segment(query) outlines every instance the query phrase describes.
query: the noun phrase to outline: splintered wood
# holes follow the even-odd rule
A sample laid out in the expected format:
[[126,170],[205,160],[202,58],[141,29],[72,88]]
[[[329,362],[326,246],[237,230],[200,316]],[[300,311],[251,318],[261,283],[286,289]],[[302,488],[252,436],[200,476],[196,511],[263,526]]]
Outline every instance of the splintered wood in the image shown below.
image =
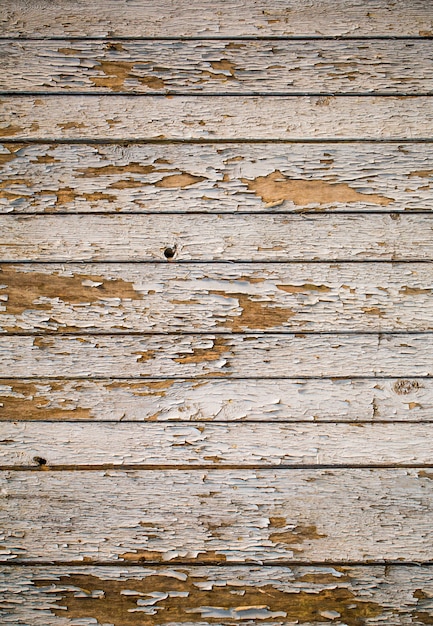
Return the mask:
[[433,557],[431,535],[433,500],[433,211],[433,7],[423,0],[334,1],[220,0],[142,2],[138,0],[5,0],[0,7],[0,230],[0,529],[0,622],[6,626],[224,626],[229,624],[283,626],[420,626],[433,623]]

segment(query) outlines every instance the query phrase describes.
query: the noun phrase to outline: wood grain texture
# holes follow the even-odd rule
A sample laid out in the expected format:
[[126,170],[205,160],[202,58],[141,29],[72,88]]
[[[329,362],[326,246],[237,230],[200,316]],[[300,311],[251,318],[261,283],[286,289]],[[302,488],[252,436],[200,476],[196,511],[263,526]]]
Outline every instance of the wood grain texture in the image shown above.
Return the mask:
[[430,464],[433,456],[433,442],[431,436],[431,424],[294,424],[290,425],[269,423],[229,424],[199,424],[63,423],[30,422],[4,423],[0,423],[0,464],[3,468],[36,467],[42,458],[46,467],[87,467],[158,466],[171,467],[182,466],[205,467],[234,466],[254,468],[282,465],[297,466],[348,466],[405,465],[420,466]]
[[120,377],[175,378],[196,377],[219,377],[250,378],[320,376],[326,377],[377,376],[406,377],[433,376],[432,354],[433,334],[312,335],[296,333],[288,335],[144,335],[108,336],[101,335],[69,336],[0,336],[0,355],[2,359],[1,378],[20,377],[58,377],[60,372],[65,378]]
[[433,589],[431,568],[425,566],[411,567],[403,566],[278,566],[263,568],[255,566],[145,566],[112,568],[101,566],[44,566],[21,567],[11,565],[0,568],[0,584],[3,597],[0,613],[4,624],[18,626],[72,626],[78,622],[84,626],[91,626],[93,620],[118,626],[147,626],[171,623],[187,626],[239,622],[251,626],[259,622],[276,626],[296,623],[306,626],[329,623],[351,625],[366,624],[378,626],[384,623],[403,626],[426,624],[433,616],[431,601]]
[[0,381],[0,421],[40,420],[63,421],[71,420],[175,422],[180,420],[193,422],[212,421],[231,422],[248,421],[263,422],[330,421],[339,422],[412,421],[433,422],[433,379],[416,379],[312,379],[232,380],[228,379],[174,380],[143,380],[137,379],[79,380],[45,379],[34,380],[18,379],[4,379]]
[[269,332],[289,330],[319,331],[420,331],[433,330],[433,264],[388,264],[376,263],[331,265],[327,264],[192,264],[144,264],[4,265],[0,267],[0,331],[5,332],[77,332],[187,332],[202,331]]
[[91,0],[78,0],[72,5],[66,0],[60,0],[54,4],[47,0],[37,1],[16,0],[2,4],[0,14],[4,36],[32,37],[37,36],[85,36],[113,37],[117,36],[140,37],[179,37],[198,36],[202,37],[253,36],[375,36],[390,35],[431,36],[433,31],[431,8],[424,0],[399,1],[379,0],[373,6],[361,5],[356,0],[315,2],[306,3],[302,0],[293,0],[289,7],[284,0],[266,0],[259,3],[255,0],[219,0],[215,1],[205,0],[195,3],[179,0],[174,3],[169,0],[160,0],[157,4],[123,0],[108,0],[96,6]]
[[5,143],[0,145],[0,168],[2,180],[0,188],[0,212],[91,212],[95,211],[130,212],[208,212],[219,213],[243,211],[255,212],[268,211],[402,211],[431,210],[433,163],[433,145],[428,143],[377,144],[373,143],[279,144],[170,144],[152,145],[131,143],[114,145],[92,144],[19,144]]
[[50,140],[55,139],[184,140],[250,140],[361,139],[427,139],[433,137],[433,108],[429,96],[396,97],[330,96],[243,96],[239,97],[137,96],[42,96],[3,96],[0,100],[0,138],[22,140],[29,139]]
[[396,92],[410,94],[424,94],[433,90],[433,57],[430,40],[364,41],[265,41],[261,40],[233,41],[103,41],[88,40],[66,41],[0,41],[0,58],[2,65],[0,80],[0,90],[8,92],[31,92],[102,93],[210,93],[291,93],[302,92],[349,93]]
[[337,215],[330,214],[314,215],[224,215],[50,215],[28,216],[0,215],[0,228],[3,236],[0,245],[0,261],[22,262],[48,261],[52,262],[87,261],[161,261],[168,262],[163,252],[168,248],[174,252],[174,261],[252,261],[256,262],[321,261],[433,261],[433,214],[376,214],[369,215],[361,214]]
[[43,471],[11,471],[1,473],[1,483],[4,514],[2,548],[0,555],[2,561],[68,561],[127,562],[191,560],[215,562],[231,561],[296,562],[341,562],[394,560],[423,562],[432,560],[431,527],[431,511],[433,504],[432,472],[422,469],[333,469],[327,470],[146,470],[126,472],[122,470],[57,472]]

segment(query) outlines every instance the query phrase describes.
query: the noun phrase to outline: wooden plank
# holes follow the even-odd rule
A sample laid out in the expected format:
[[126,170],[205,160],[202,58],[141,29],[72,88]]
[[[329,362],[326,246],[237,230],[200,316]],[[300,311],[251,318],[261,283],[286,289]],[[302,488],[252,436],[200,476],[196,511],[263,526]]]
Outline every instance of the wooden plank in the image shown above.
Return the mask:
[[289,470],[146,470],[127,472],[119,470],[93,471],[11,471],[2,473],[1,480],[4,513],[1,561],[31,562],[68,561],[127,562],[191,560],[215,562],[232,561],[295,562],[300,563],[334,561],[346,563],[391,560],[424,562],[432,560],[431,531],[431,512],[433,504],[432,473],[424,469],[334,469],[330,470],[293,469]]
[[113,622],[127,626],[173,623],[185,626],[202,625],[240,621],[251,626],[258,621],[274,625],[296,623],[305,626],[320,623],[368,624],[378,626],[384,624],[426,624],[433,615],[430,599],[433,593],[432,572],[429,566],[293,566],[289,567],[231,566],[145,566],[113,568],[101,566],[34,566],[20,567],[11,565],[0,568],[0,583],[3,597],[0,612],[4,623],[16,626],[72,626],[77,623],[90,624],[92,619],[101,624]]
[[185,421],[198,422],[215,420],[223,422],[246,421],[264,422],[323,421],[347,422],[404,421],[433,421],[433,379],[312,379],[232,380],[228,379],[188,380],[131,380],[119,379],[97,380],[64,380],[55,378],[30,380],[4,379],[0,381],[0,420],[33,420],[162,421]]
[[2,74],[0,78],[0,90],[4,91],[88,93],[156,93],[296,93],[303,92],[348,93],[396,92],[411,94],[422,94],[433,90],[433,55],[429,39],[382,41],[276,41],[272,40],[220,41],[113,41],[83,40],[67,40],[53,41],[0,41],[0,57],[2,61]]
[[163,378],[208,377],[262,378],[275,377],[332,377],[373,376],[412,377],[433,375],[432,353],[433,334],[375,334],[365,335],[349,334],[321,335],[297,333],[288,335],[139,335],[113,336],[98,335],[66,336],[0,336],[0,354],[3,366],[1,372],[2,378],[21,377],[58,377],[60,372],[65,378],[122,377],[159,377]]
[[381,264],[375,263],[334,265],[326,264],[222,264],[171,264],[133,264],[45,265],[41,264],[3,265],[0,270],[0,331],[5,332],[75,332],[79,330],[87,332],[187,332],[202,331],[269,332],[289,330],[320,331],[390,331],[403,330],[420,331],[433,330],[433,304],[432,300],[433,264]]
[[419,96],[403,97],[325,96],[289,96],[283,97],[265,96],[215,97],[161,96],[46,96],[2,96],[0,102],[0,139],[26,139],[49,140],[55,139],[162,140],[260,140],[390,139],[423,139],[433,137],[433,110],[431,98]]
[[373,6],[359,4],[356,0],[346,0],[314,2],[307,4],[302,0],[292,0],[289,8],[284,0],[268,0],[258,3],[254,0],[233,1],[219,0],[202,0],[196,3],[179,0],[175,4],[169,0],[160,0],[157,4],[123,0],[108,0],[96,3],[91,0],[77,0],[73,5],[67,0],[32,2],[24,0],[16,0],[1,4],[0,16],[4,37],[17,36],[23,37],[84,36],[113,37],[119,36],[138,37],[182,37],[197,36],[201,37],[256,36],[383,36],[431,36],[433,30],[431,7],[423,0],[399,1],[377,0]]
[[5,143],[0,145],[0,167],[2,182],[0,186],[0,212],[91,212],[96,211],[129,212],[133,211],[160,212],[209,212],[220,213],[242,211],[256,212],[269,211],[378,211],[431,210],[433,159],[433,145],[429,143],[378,144],[373,143],[279,144],[167,144],[155,145],[130,143],[126,145],[82,144],[19,144]]
[[272,261],[277,262],[300,261],[433,261],[433,214],[377,214],[361,214],[283,215],[279,214],[245,215],[35,215],[26,216],[0,215],[0,227],[3,237],[0,243],[0,260],[13,262],[126,261],[167,261],[166,255],[173,255],[174,261]]
[[223,424],[189,424],[89,423],[3,422],[0,426],[0,464],[3,468],[34,467],[42,463],[47,467],[86,467],[91,468],[132,466],[151,467],[220,466],[251,467],[255,468],[280,465],[299,466],[369,466],[373,465],[420,466],[430,464],[433,456],[433,444],[430,424],[359,424],[277,424],[273,423]]

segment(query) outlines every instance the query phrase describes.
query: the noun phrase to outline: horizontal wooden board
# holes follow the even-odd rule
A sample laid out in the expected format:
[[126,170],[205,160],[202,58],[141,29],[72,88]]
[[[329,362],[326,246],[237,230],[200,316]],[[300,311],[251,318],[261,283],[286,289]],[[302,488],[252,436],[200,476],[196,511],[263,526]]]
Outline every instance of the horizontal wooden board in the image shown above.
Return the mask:
[[329,470],[310,469],[274,470],[146,470],[127,472],[119,470],[93,471],[11,471],[2,473],[1,478],[4,517],[1,561],[109,561],[126,562],[191,560],[215,562],[231,561],[296,562],[301,563],[331,561],[343,562],[395,560],[423,562],[432,560],[431,529],[431,512],[433,504],[433,473],[424,469],[335,469]]
[[387,624],[399,625],[425,624],[433,618],[431,599],[433,592],[433,579],[431,566],[294,566],[290,567],[230,566],[144,566],[112,568],[101,566],[31,566],[23,567],[10,565],[0,568],[0,585],[3,597],[0,612],[4,624],[18,626],[72,626],[77,623],[89,625],[96,619],[99,624],[114,623],[124,626],[144,626],[171,623],[184,626],[237,623],[253,626],[259,622],[276,626],[296,623],[304,626],[329,623],[353,625],[367,623],[372,626]]
[[3,378],[18,377],[62,377],[148,377],[174,378],[195,377],[291,377],[296,378],[304,376],[327,377],[377,376],[412,377],[433,375],[433,363],[431,357],[433,346],[433,334],[377,334],[365,335],[349,334],[319,335],[298,333],[293,335],[137,335],[115,336],[93,335],[71,336],[0,336],[0,352],[2,367],[0,374]]
[[431,210],[433,163],[433,145],[429,143],[380,144],[376,143],[274,144],[165,144],[155,145],[131,143],[114,145],[93,144],[24,144],[2,143],[0,147],[0,212],[90,212],[94,211],[131,212],[207,212],[220,213],[242,211],[380,211]]
[[142,380],[138,379],[78,380],[46,379],[41,378],[36,380],[6,379],[0,380],[0,420],[22,421],[27,420],[169,421],[186,421],[197,422],[214,420],[223,422],[250,421],[292,422],[297,420],[346,422],[405,421],[433,421],[433,379],[312,379],[232,380],[228,379],[176,380]]
[[264,140],[347,139],[414,139],[433,137],[433,109],[430,97],[298,96],[275,97],[271,96],[210,97],[166,96],[49,96],[3,96],[0,100],[0,139],[5,140],[12,138],[19,140],[31,139],[48,140],[56,139],[163,140],[243,140],[260,139]]
[[433,456],[433,441],[431,437],[431,424],[359,424],[277,424],[273,423],[221,424],[91,423],[64,423],[30,422],[12,423],[2,422],[0,426],[0,467],[36,467],[42,460],[45,467],[69,467],[132,466],[212,466],[262,467],[279,465],[300,466],[347,466],[406,465],[421,466],[431,463]]
[[143,93],[297,93],[302,92],[349,93],[396,92],[409,94],[426,93],[433,90],[433,57],[430,39],[374,41],[265,41],[261,40],[233,41],[100,41],[96,40],[16,41],[0,41],[0,57],[2,64],[1,91],[88,93],[122,93],[126,92]]
[[166,254],[174,254],[174,261],[272,261],[276,262],[301,261],[433,261],[433,214],[377,214],[370,215],[360,214],[338,215],[328,214],[314,215],[282,214],[242,215],[43,215],[20,216],[7,214],[0,216],[2,239],[0,243],[0,261],[46,261],[53,262],[86,261],[167,261]]
[[284,0],[265,0],[259,3],[254,0],[231,1],[223,0],[203,0],[193,3],[181,0],[174,3],[169,0],[160,0],[156,3],[121,0],[108,0],[96,3],[91,0],[77,0],[73,5],[67,0],[59,0],[54,4],[48,0],[37,1],[15,0],[1,5],[0,15],[3,36],[20,36],[24,37],[45,36],[86,36],[180,37],[197,36],[201,37],[252,36],[373,36],[390,35],[431,36],[433,32],[432,16],[429,4],[422,0],[376,1],[373,6],[359,4],[356,0],[343,0],[306,3],[302,0],[292,0],[289,7]]
[[388,264],[376,263],[332,265],[328,264],[159,264],[95,264],[81,265],[29,264],[0,266],[0,331],[5,332],[71,332],[81,331],[92,332],[185,332],[204,331],[267,332],[292,330],[325,331],[418,331],[433,330],[433,264]]

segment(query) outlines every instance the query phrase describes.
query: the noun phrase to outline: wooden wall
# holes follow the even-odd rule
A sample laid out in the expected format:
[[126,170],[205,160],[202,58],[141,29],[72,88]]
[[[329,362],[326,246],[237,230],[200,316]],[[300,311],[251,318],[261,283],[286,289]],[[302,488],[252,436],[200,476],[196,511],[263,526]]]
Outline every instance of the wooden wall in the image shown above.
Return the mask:
[[433,106],[433,9],[429,1],[203,0],[199,2],[126,0],[5,0],[0,7],[0,229],[0,292],[1,624],[25,626],[121,626],[237,624],[372,626],[433,624],[433,300]]

